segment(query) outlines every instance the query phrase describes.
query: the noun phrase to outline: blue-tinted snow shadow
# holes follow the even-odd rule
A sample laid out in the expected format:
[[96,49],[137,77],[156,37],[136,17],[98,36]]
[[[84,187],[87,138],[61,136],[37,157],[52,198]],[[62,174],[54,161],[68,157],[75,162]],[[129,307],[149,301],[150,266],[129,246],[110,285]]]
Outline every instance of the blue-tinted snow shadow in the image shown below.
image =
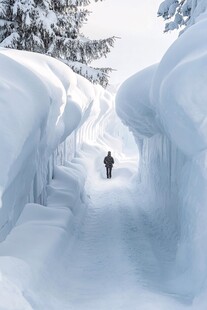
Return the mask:
[[192,303],[194,296],[185,293],[185,291],[176,290],[176,288],[170,284],[170,276],[175,262],[176,252],[176,242],[177,238],[175,230],[170,233],[164,230],[164,226],[167,231],[167,223],[160,225],[160,223],[166,219],[160,214],[156,214],[154,219],[152,221],[152,216],[137,207],[137,210],[133,211],[133,215],[125,209],[124,220],[122,224],[123,228],[123,237],[125,240],[126,252],[129,252],[129,257],[134,267],[136,273],[137,281],[145,287],[153,292],[157,292],[177,300],[183,304],[188,305]]

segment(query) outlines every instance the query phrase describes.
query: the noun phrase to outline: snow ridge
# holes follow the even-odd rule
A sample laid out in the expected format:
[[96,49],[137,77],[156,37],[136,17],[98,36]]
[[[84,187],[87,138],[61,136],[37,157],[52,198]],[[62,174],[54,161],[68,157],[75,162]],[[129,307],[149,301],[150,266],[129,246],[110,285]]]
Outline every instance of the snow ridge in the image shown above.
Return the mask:
[[207,135],[206,120],[207,114],[206,103],[206,86],[207,78],[206,74],[207,58],[206,32],[207,26],[206,12],[197,19],[195,24],[187,29],[172,45],[166,53],[159,64],[150,67],[138,73],[125,82],[119,89],[116,99],[116,106],[117,112],[133,133],[140,150],[140,164],[139,175],[137,179],[137,192],[144,197],[142,201],[144,212],[157,231],[157,240],[169,255],[164,256],[156,251],[157,259],[162,262],[160,268],[160,277],[165,278],[161,285],[163,291],[178,295],[182,301],[188,300],[191,309],[207,309],[205,300],[207,267],[206,263],[207,253],[205,224],[207,220],[206,206],[207,202],[206,163]]
[[0,49],[1,75],[1,93],[0,98],[1,120],[0,128],[1,136],[1,146],[4,151],[0,155],[1,174],[0,179],[0,199],[1,203],[0,218],[0,238],[2,240],[14,225],[22,210],[26,202],[39,202],[45,204],[46,200],[45,187],[48,181],[48,170],[51,178],[55,159],[53,153],[60,143],[64,141],[78,126],[81,120],[95,96],[94,86],[83,78],[75,74],[67,66],[52,58],[33,53],[16,51],[5,49]]

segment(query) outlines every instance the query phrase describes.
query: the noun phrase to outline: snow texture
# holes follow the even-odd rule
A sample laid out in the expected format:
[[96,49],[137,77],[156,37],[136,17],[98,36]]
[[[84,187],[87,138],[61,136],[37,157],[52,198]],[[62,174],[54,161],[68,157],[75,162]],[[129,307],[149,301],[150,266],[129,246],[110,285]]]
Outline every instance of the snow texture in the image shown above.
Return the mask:
[[[137,180],[137,201],[142,201],[142,206],[146,219],[152,226],[152,239],[155,246],[155,254],[160,263],[160,276],[159,287],[163,292],[177,296],[188,309],[196,309],[203,310],[207,307],[205,295],[206,289],[207,264],[206,229],[207,213],[206,209],[207,201],[207,176],[206,167],[207,131],[206,122],[207,118],[206,99],[207,95],[206,90],[207,77],[206,73],[207,59],[207,52],[206,36],[207,23],[206,12],[204,12],[193,26],[189,27],[175,42],[166,53],[159,64],[143,70],[127,80],[120,88],[116,98],[117,112],[133,133],[140,146],[140,161],[139,176]],[[156,287],[157,282],[150,279]],[[164,5],[160,9],[165,10]]]
[[52,166],[54,160],[50,158],[58,145],[66,139],[78,126],[81,120],[95,96],[94,87],[83,78],[75,74],[65,65],[51,58],[36,54],[5,49],[0,49],[1,72],[0,101],[1,121],[0,125],[1,139],[1,147],[4,151],[0,155],[1,174],[0,179],[0,199],[1,203],[0,218],[0,235],[2,240],[14,224],[26,202],[38,202],[45,203],[45,186],[47,182],[48,169],[52,170]]
[[[1,49],[0,54],[1,69],[0,116],[0,143],[4,151],[0,155],[1,174],[0,178],[2,206],[0,210],[2,228],[0,250],[0,310],[29,310],[107,310],[135,309],[146,310],[206,310],[207,248],[206,244],[207,200],[207,165],[206,90],[207,74],[206,39],[207,20],[204,12],[193,26],[189,27],[167,51],[160,63],[145,69],[128,79],[118,90],[115,108],[113,95],[76,75],[63,64],[48,57],[30,53]],[[103,158],[108,150],[112,150],[115,163],[110,181],[106,179]],[[133,133],[134,138],[124,125]],[[171,15],[175,8],[171,6]]]
[[[136,167],[137,158],[136,154],[129,165],[130,170],[123,168],[123,163],[126,159],[122,152],[127,145],[126,153],[131,157],[136,149],[132,135],[128,132],[116,115],[114,109],[114,96],[109,93],[99,86],[95,86],[85,79],[75,74],[64,64],[51,58],[38,54],[5,49],[0,49],[1,70],[0,113],[1,117],[0,132],[1,147],[5,151],[0,153],[1,171],[1,202],[0,217],[1,221],[0,268],[0,309],[8,310],[55,309],[67,309],[70,301],[59,298],[60,291],[54,292],[55,279],[64,280],[70,277],[70,273],[65,274],[65,270],[58,272],[62,262],[66,261],[65,268],[70,260],[72,246],[76,239],[86,212],[90,194],[86,194],[84,188],[87,174],[94,169],[94,160],[101,180],[105,177],[105,169],[101,159],[110,148],[116,148],[116,171],[115,176],[121,173],[129,178],[132,174],[131,170]],[[50,282],[52,287],[47,289]],[[58,287],[62,282],[57,282]]]

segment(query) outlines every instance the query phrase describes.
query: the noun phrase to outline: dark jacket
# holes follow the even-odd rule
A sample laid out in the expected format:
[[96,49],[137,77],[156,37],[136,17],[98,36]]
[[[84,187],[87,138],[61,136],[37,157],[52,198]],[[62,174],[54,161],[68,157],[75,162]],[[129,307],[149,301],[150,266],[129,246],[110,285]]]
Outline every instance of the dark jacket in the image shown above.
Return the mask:
[[104,163],[107,168],[113,167],[114,161],[113,157],[109,155],[104,158]]

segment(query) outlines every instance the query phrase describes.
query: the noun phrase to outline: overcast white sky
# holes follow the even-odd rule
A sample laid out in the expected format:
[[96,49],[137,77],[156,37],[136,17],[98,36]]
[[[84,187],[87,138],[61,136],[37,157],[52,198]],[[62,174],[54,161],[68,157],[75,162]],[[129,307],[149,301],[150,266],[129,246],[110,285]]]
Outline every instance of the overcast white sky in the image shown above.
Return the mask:
[[167,49],[177,37],[179,33],[163,34],[164,22],[161,18],[157,18],[157,10],[162,0],[106,0],[102,2],[92,3],[89,8],[92,12],[87,23],[83,29],[83,33],[90,38],[93,39],[105,38],[109,36],[113,36],[122,37],[115,44],[115,46],[107,58],[94,63],[91,65],[96,66],[111,67],[118,70],[111,74],[110,84],[118,84],[122,82],[130,76],[143,68],[159,61],[162,57]]

